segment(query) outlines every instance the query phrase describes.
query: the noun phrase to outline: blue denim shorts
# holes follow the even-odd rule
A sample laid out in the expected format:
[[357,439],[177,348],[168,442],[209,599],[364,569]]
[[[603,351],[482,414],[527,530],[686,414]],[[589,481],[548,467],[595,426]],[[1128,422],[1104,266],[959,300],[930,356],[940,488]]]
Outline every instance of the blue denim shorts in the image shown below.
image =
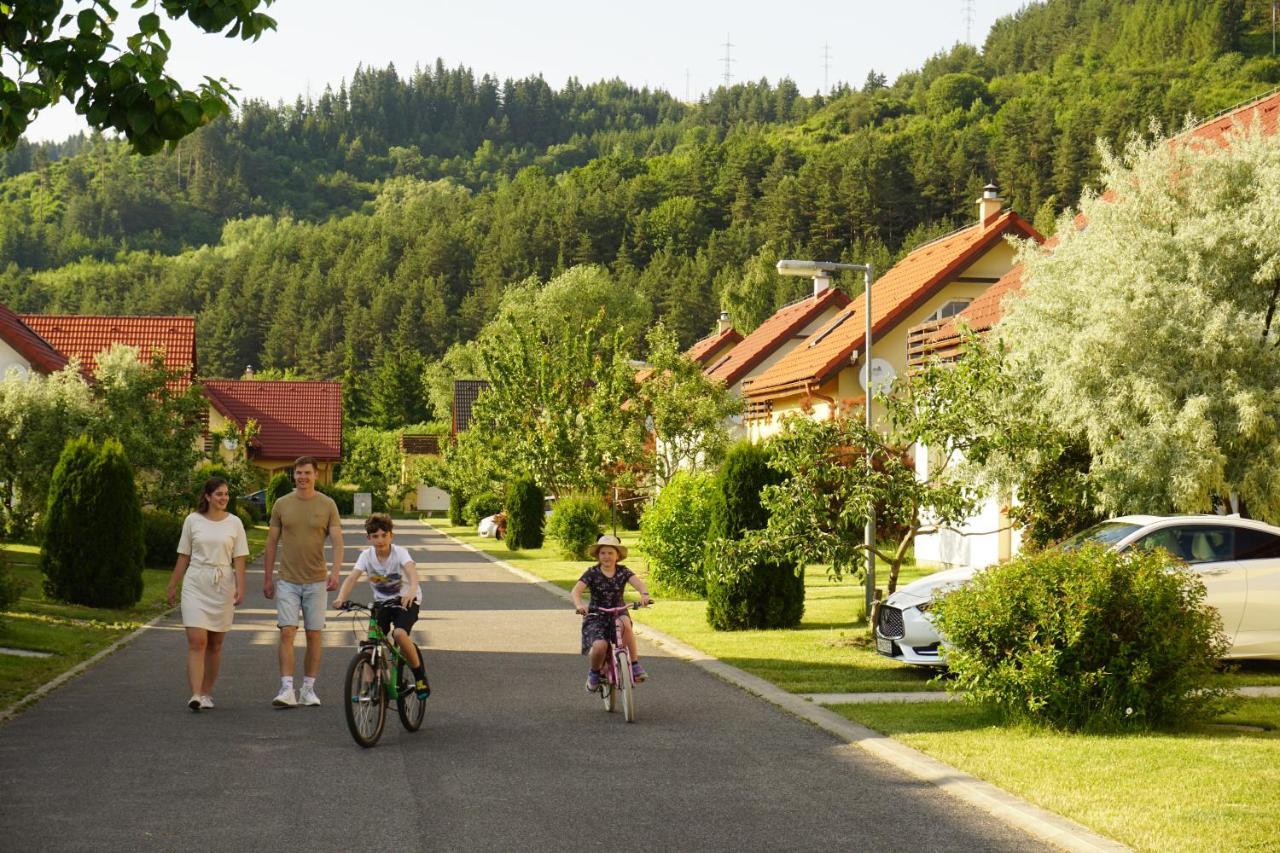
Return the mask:
[[327,594],[325,581],[299,584],[279,579],[276,583],[275,596],[278,627],[297,627],[301,610],[305,631],[316,631],[324,629],[327,604]]

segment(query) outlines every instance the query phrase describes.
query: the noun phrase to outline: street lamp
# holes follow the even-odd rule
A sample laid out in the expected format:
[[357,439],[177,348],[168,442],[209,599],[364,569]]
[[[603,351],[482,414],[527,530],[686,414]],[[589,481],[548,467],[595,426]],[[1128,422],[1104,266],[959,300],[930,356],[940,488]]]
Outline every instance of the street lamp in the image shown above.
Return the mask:
[[[800,260],[779,260],[776,267],[778,273],[782,275],[812,277],[815,283],[815,294],[829,286],[831,273],[838,271],[862,271],[864,275],[865,315],[865,363],[867,367],[867,383],[864,414],[868,434],[872,428],[872,384],[871,380],[872,338],[871,289],[873,278],[873,266],[870,262],[865,264],[850,264],[820,261]],[[874,505],[869,508],[864,532],[865,568],[865,611],[870,629],[875,627],[871,624],[875,587],[875,510]],[[865,461],[869,472],[872,466],[872,451],[869,445],[865,450]]]

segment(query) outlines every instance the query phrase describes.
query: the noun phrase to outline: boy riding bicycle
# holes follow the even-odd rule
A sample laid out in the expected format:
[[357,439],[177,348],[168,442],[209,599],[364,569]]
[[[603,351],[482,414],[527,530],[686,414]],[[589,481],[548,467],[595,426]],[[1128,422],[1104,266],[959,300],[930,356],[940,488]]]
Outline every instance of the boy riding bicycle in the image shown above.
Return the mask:
[[415,690],[419,698],[424,699],[431,694],[424,666],[410,635],[419,614],[421,591],[414,563],[407,549],[393,544],[393,522],[389,515],[376,512],[365,521],[365,529],[371,546],[362,552],[338,593],[333,605],[334,609],[341,609],[362,576],[367,576],[373,592],[375,612],[380,629],[396,644],[411,668],[415,678]]
[[[617,537],[605,534],[587,550],[589,555],[598,561],[581,576],[572,590],[572,598],[576,612],[584,616],[582,628],[582,654],[589,655],[589,670],[585,690],[595,693],[601,688],[601,668],[604,664],[609,642],[613,639],[614,620],[604,614],[590,613],[582,600],[582,592],[590,590],[592,604],[598,608],[622,607],[624,587],[629,583],[640,593],[642,604],[649,605],[650,599],[645,583],[618,560],[627,557],[628,550]],[[645,681],[647,674],[639,662],[636,641],[629,616],[620,615],[615,618],[621,626],[623,639],[630,654],[632,675],[636,682]]]

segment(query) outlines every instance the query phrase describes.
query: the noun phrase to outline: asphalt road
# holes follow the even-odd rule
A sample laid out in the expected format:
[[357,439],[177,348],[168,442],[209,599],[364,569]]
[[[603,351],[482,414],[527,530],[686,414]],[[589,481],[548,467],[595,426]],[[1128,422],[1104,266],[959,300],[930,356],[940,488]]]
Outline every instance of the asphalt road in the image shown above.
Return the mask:
[[[578,620],[565,603],[419,524],[404,523],[395,540],[413,552],[425,576],[423,617],[415,633],[425,652],[433,689],[422,730],[407,734],[391,708],[381,743],[368,751],[353,744],[344,722],[341,680],[355,644],[348,618],[331,618],[318,688],[322,708],[272,709],[276,686],[274,609],[261,595],[261,564],[250,568],[247,599],[226,642],[216,710],[196,714],[185,709],[184,640],[177,621],[164,623],[0,728],[0,849],[150,851],[337,850],[524,851],[634,849],[666,851],[1022,850],[1040,847],[1031,839],[752,696],[649,646],[640,650],[652,679],[637,689],[638,721],[630,726],[582,690],[586,666],[578,651]],[[363,533],[354,522],[346,524],[348,566],[363,543]]]

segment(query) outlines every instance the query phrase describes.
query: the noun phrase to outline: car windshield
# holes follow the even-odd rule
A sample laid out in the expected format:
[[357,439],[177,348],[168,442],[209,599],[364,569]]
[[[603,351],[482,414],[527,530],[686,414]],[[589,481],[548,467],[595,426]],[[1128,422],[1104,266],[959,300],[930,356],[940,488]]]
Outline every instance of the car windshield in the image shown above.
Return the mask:
[[1063,541],[1057,546],[1060,551],[1073,551],[1088,543],[1095,543],[1107,546],[1112,545],[1139,529],[1139,525],[1123,522],[1110,521],[1097,524]]

